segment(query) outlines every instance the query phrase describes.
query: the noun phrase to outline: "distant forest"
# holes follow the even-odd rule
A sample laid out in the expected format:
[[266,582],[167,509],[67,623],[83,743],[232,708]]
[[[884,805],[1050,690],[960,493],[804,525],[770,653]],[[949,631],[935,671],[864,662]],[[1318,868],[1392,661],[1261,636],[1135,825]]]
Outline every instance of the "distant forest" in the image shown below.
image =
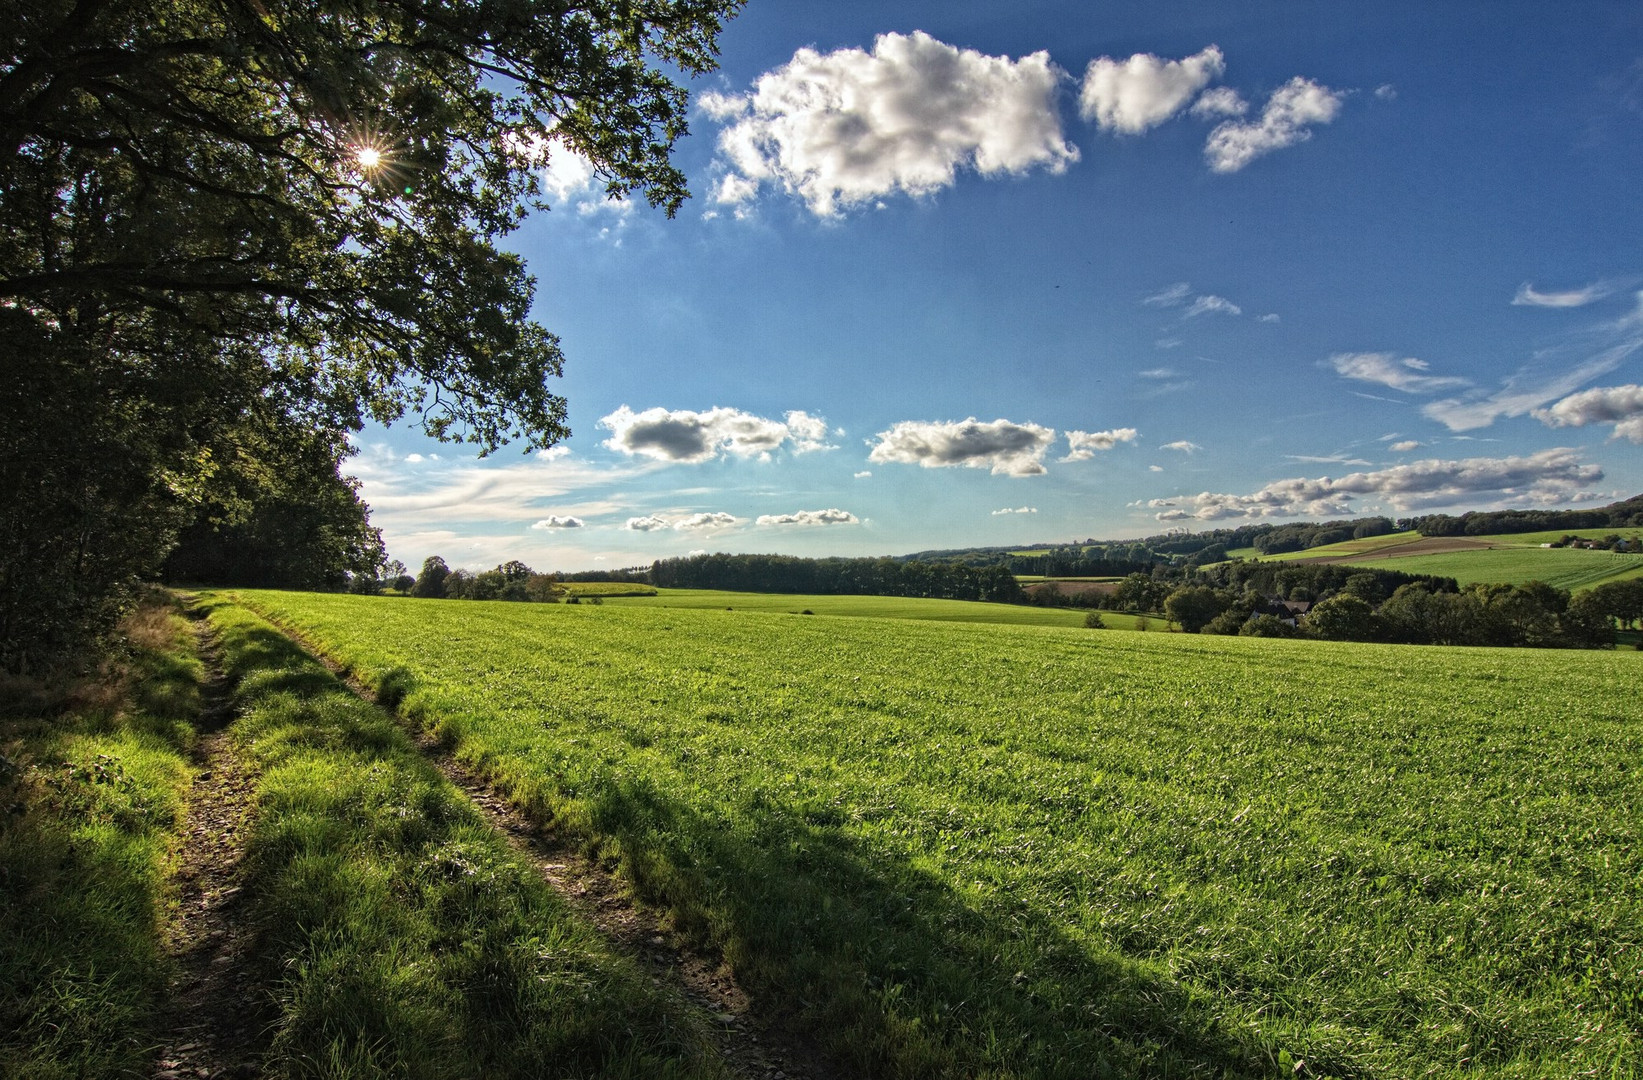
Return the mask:
[[834,595],[869,595],[1005,602],[1020,602],[1024,595],[1010,567],[997,564],[975,566],[956,561],[899,560],[892,558],[834,558],[812,559],[779,555],[735,555],[719,553],[660,560],[653,564],[649,576],[650,583],[659,587],[711,589],[758,592]]
[[1565,530],[1589,530],[1611,528],[1643,527],[1643,494],[1602,508],[1587,510],[1552,511],[1532,510],[1476,511],[1456,516],[1436,514],[1401,521],[1400,526],[1418,531],[1424,536],[1470,536]]

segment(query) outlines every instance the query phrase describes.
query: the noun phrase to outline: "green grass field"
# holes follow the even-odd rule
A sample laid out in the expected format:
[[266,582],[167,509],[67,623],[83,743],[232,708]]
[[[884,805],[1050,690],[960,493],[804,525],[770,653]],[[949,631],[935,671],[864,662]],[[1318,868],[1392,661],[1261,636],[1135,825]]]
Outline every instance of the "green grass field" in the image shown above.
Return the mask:
[[[816,616],[1065,627],[1084,627],[1085,612],[1081,610],[937,599],[842,595],[769,594],[710,590],[659,589],[654,597],[609,598],[604,602],[611,606],[682,610],[706,610],[732,614],[749,613],[802,615],[807,612]],[[1112,629],[1135,629],[1138,616],[1103,612],[1103,619]],[[1160,616],[1149,620],[1152,629],[1165,629]]]
[[1579,549],[1543,549],[1536,545],[1361,561],[1353,564],[1414,574],[1429,574],[1455,578],[1460,585],[1476,583],[1521,583],[1536,579],[1572,591],[1643,574],[1643,556]]
[[1084,1078],[1100,1076],[1624,1077],[1643,1071],[1643,773],[1637,654],[1414,648],[713,611],[677,607],[463,604],[261,592],[244,597],[367,679],[410,688],[403,706],[535,812],[592,838],[680,928],[720,948],[748,987],[831,1050],[849,1075]]

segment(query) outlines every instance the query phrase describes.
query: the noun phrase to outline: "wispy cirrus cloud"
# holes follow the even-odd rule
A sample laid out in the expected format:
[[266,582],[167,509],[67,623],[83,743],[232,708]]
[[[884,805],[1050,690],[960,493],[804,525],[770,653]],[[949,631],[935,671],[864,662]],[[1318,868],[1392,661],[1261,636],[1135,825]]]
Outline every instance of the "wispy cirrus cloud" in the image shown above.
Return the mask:
[[1148,500],[1159,521],[1210,521],[1243,518],[1343,516],[1354,512],[1353,501],[1368,498],[1389,504],[1400,511],[1474,504],[1481,500],[1503,499],[1537,505],[1561,505],[1594,497],[1587,489],[1604,477],[1600,466],[1581,462],[1576,448],[1555,448],[1524,456],[1420,461],[1376,471],[1352,473],[1341,477],[1295,478],[1276,481],[1248,494],[1216,493]]
[[723,455],[746,458],[767,455],[784,447],[797,454],[837,448],[827,443],[828,429],[825,421],[802,411],[789,411],[780,422],[731,408],[718,407],[706,411],[670,410],[658,407],[636,413],[625,405],[599,420],[597,424],[613,433],[602,445],[623,455],[670,463],[701,463]]
[[1526,415],[1548,402],[1570,394],[1584,384],[1611,371],[1643,341],[1623,349],[1611,349],[1569,370],[1553,374],[1526,369],[1506,378],[1500,390],[1483,395],[1434,401],[1421,408],[1423,414],[1443,424],[1451,431],[1462,432],[1487,427],[1500,418]]
[[879,433],[868,458],[871,462],[915,464],[925,468],[951,467],[986,468],[996,475],[1022,477],[1042,475],[1047,472],[1042,459],[1056,436],[1056,430],[1032,423],[1017,423],[1002,419],[984,423],[972,417],[962,421],[902,421]]
[[1178,282],[1145,297],[1141,301],[1144,305],[1163,308],[1185,308],[1182,314],[1183,319],[1195,318],[1207,314],[1215,313],[1237,316],[1242,314],[1242,307],[1223,297],[1212,294],[1195,294],[1188,282]]
[[1161,445],[1160,449],[1168,450],[1190,454],[1202,449],[1200,445],[1187,440],[1178,440]]
[[1211,294],[1196,297],[1193,302],[1184,313],[1183,318],[1192,318],[1211,313],[1219,313],[1235,316],[1243,314],[1241,307],[1222,297]]
[[1284,455],[1285,459],[1302,463],[1323,464],[1336,464],[1356,466],[1369,466],[1372,462],[1359,458],[1350,458],[1343,454],[1325,455],[1291,455]]
[[1520,286],[1511,303],[1515,306],[1528,306],[1552,308],[1576,308],[1584,306],[1611,295],[1616,290],[1611,283],[1600,282],[1578,289],[1540,292],[1527,282]]
[[1378,384],[1407,393],[1427,393],[1471,385],[1468,379],[1425,374],[1431,366],[1426,362],[1413,357],[1397,358],[1394,353],[1381,352],[1377,353],[1342,353],[1330,357],[1326,363],[1344,378]]
[[759,77],[748,94],[704,94],[701,105],[710,116],[727,124],[717,141],[722,176],[714,196],[720,204],[743,205],[771,186],[801,200],[816,216],[829,217],[895,193],[922,197],[952,185],[961,169],[987,177],[1024,174],[1037,168],[1058,173],[1080,157],[1077,148],[1064,139],[1057,97],[1065,75],[1043,51],[1014,60],[948,45],[923,32],[879,34],[871,51],[855,48],[823,53],[807,48],[798,50],[786,64]]
[[[1488,427],[1503,416],[1525,416],[1555,399],[1564,398],[1599,376],[1607,375],[1643,347],[1643,293],[1638,293],[1635,306],[1626,315],[1567,336],[1561,344],[1541,350],[1530,364],[1505,378],[1497,391],[1451,398],[1427,404],[1420,412],[1452,431],[1473,431],[1479,427]],[[1576,356],[1585,359],[1563,368]]]
[[1034,514],[1038,513],[1037,507],[1023,506],[1015,508],[1003,508],[991,511],[991,516],[997,516],[1027,514]]

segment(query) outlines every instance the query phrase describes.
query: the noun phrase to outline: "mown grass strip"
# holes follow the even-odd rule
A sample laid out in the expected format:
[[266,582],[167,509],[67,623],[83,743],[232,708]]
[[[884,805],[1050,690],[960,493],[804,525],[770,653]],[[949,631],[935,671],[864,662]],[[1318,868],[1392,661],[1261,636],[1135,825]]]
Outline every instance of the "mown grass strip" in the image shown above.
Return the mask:
[[[192,770],[188,758],[203,678],[190,625],[172,606],[156,599],[124,624],[125,653],[77,696],[53,707],[20,708],[0,719],[0,945],[0,1076],[48,1080],[144,1075],[152,1062],[157,1014],[171,969],[162,940],[167,874]],[[15,701],[25,700],[21,684],[4,688]]]
[[271,1039],[269,1073],[286,1077],[526,1077],[695,1078],[721,1075],[706,1038],[679,1006],[596,936],[423,757],[393,719],[349,693],[329,672],[256,615],[217,600],[208,605],[242,712],[233,735],[262,771],[254,827],[247,844],[245,885],[260,934],[257,952],[280,1017]]
[[672,906],[678,923],[720,946],[752,988],[790,1007],[862,1075],[1028,1077],[1254,1075],[1571,1077],[1643,1070],[1642,778],[1635,653],[1553,654],[1129,634],[604,607],[426,603],[260,592],[253,602],[300,629],[365,680],[404,695],[404,705],[526,804],[599,838],[646,893]]

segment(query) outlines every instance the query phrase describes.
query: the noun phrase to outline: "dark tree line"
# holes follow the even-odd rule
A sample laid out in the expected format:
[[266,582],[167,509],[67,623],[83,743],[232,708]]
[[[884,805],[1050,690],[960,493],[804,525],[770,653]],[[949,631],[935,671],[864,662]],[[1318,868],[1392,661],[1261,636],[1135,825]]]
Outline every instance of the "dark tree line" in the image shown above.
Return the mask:
[[1475,511],[1456,516],[1444,514],[1427,515],[1400,520],[1401,527],[1418,531],[1424,536],[1474,536],[1562,530],[1584,530],[1643,527],[1643,494],[1599,508],[1588,510],[1529,510]]
[[441,556],[429,556],[407,590],[410,596],[421,598],[556,603],[566,598],[566,592],[558,574],[539,573],[516,559],[506,562],[490,570],[475,573],[460,569],[451,569]]
[[906,561],[890,558],[832,558],[814,559],[777,555],[744,555],[719,553],[660,560],[651,567],[650,580],[655,586],[756,592],[834,595],[871,595],[1007,602],[1019,602],[1024,595],[1013,574],[1001,564],[977,567],[952,562]]
[[1603,599],[1588,592],[1573,595],[1540,581],[1517,585],[1472,584],[1456,592],[1434,592],[1418,584],[1401,587],[1378,606],[1350,593],[1340,593],[1313,608],[1304,622],[1309,634],[1323,639],[1421,644],[1559,648],[1610,648],[1615,644],[1615,625]]

